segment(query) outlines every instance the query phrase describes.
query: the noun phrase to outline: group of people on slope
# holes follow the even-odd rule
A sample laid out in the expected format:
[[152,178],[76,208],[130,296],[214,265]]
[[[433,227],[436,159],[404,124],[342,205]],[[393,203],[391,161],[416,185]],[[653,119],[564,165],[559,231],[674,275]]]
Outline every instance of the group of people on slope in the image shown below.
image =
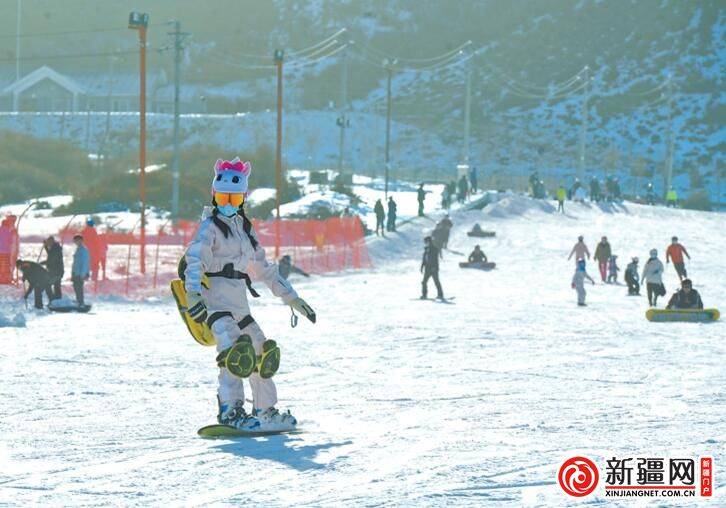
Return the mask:
[[374,211],[376,218],[376,227],[375,231],[376,235],[380,235],[385,237],[385,231],[392,232],[396,232],[397,208],[397,204],[391,195],[387,201],[388,214],[384,209],[381,199],[377,200],[374,206]]
[[[645,282],[649,306],[656,307],[658,296],[663,296],[667,293],[662,278],[664,271],[663,263],[658,259],[658,253],[656,249],[652,249],[648,260],[645,264],[642,272],[639,276],[637,257],[633,257],[625,272],[625,281],[628,286],[628,295],[639,295],[641,285]],[[667,308],[703,308],[699,293],[692,288],[692,282],[687,277],[687,273],[684,262],[684,255],[690,260],[690,256],[684,246],[678,242],[678,238],[674,236],[670,245],[666,251],[666,265],[672,261],[677,274],[682,283],[682,288],[670,300]],[[586,273],[586,259],[590,259],[590,253],[581,235],[567,258],[575,257],[576,267],[571,286],[578,291],[578,305],[585,306],[586,292],[584,288],[584,280],[589,280],[594,284],[594,280]],[[603,282],[617,282],[617,256],[613,255],[611,247],[606,236],[602,238],[596,249],[594,258],[598,263],[600,274]]]
[[[23,281],[28,283],[28,287],[24,295],[25,300],[32,292],[34,295],[34,308],[43,310],[43,293],[47,294],[48,302],[61,298],[61,284],[64,273],[63,253],[61,244],[56,241],[54,237],[50,236],[44,242],[44,249],[46,253],[46,259],[39,263],[28,260],[18,259],[15,264],[22,274]],[[76,246],[71,273],[71,278],[76,298],[77,305],[81,307],[85,305],[84,298],[84,284],[91,274],[91,258],[88,250],[84,244],[84,239],[82,235],[75,235],[73,239]]]
[[458,180],[453,180],[444,185],[442,193],[442,208],[447,209],[451,207],[454,197],[460,203],[464,203],[467,197],[477,191],[478,187],[478,176],[476,167],[471,167],[467,175],[463,173]]

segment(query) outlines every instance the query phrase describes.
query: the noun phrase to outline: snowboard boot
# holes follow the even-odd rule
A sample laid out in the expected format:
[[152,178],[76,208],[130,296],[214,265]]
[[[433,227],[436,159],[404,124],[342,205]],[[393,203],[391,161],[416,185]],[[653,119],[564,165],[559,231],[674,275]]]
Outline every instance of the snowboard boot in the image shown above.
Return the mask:
[[252,415],[259,421],[260,429],[263,431],[287,431],[294,430],[297,425],[297,420],[288,410],[282,413],[273,406],[265,410],[258,409],[254,409]]
[[262,355],[258,357],[257,369],[260,376],[264,379],[270,378],[276,373],[279,368],[280,362],[280,349],[274,340],[266,340],[263,344],[263,351]]
[[235,401],[234,405],[222,404],[218,398],[219,411],[217,419],[220,424],[234,427],[241,430],[252,431],[259,430],[260,426],[260,421],[254,416],[245,412],[244,408],[244,402],[240,400]]
[[257,358],[253,347],[251,337],[246,334],[242,334],[237,340],[234,345],[220,352],[216,358],[217,364],[220,368],[225,368],[233,375],[240,378],[247,378],[254,372]]

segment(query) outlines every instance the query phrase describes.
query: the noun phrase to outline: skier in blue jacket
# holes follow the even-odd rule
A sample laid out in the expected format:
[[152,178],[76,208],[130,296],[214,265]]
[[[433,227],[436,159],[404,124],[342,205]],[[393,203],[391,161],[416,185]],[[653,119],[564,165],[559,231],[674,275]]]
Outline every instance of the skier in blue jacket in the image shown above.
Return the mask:
[[84,282],[89,278],[90,270],[90,255],[88,250],[85,246],[81,235],[75,235],[73,241],[77,248],[74,254],[71,276],[77,303],[79,307],[84,305]]

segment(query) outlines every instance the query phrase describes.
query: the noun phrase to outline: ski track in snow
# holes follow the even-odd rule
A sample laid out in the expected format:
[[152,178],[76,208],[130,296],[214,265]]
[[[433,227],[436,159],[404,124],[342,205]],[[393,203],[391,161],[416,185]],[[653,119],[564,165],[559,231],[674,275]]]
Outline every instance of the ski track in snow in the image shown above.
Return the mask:
[[[570,283],[574,263],[565,259],[578,234],[584,234],[592,253],[601,234],[608,235],[623,271],[631,255],[645,259],[651,246],[663,254],[671,236],[677,233],[694,259],[687,267],[707,306],[726,310],[724,215],[626,205],[616,207],[569,204],[565,217],[554,214],[548,204],[514,196],[480,211],[453,213],[455,225],[449,248],[468,253],[477,241],[498,269],[486,273],[458,269],[461,257],[445,251],[441,275],[445,293],[457,298],[449,305],[414,300],[419,294],[421,238],[434,224],[429,220],[415,220],[390,238],[369,241],[375,269],[293,280],[297,290],[318,311],[318,323],[289,328],[289,311],[265,291],[252,310],[265,331],[282,345],[282,368],[276,377],[281,408],[291,408],[301,422],[302,434],[237,440],[201,440],[196,429],[213,422],[216,414],[214,352],[196,344],[187,333],[170,298],[162,304],[99,302],[91,315],[27,315],[27,328],[1,328],[0,372],[0,505],[240,505],[251,501],[265,506],[448,505],[558,506],[581,503],[611,503],[603,497],[567,498],[555,482],[561,460],[580,452],[600,462],[610,455],[685,456],[712,455],[718,465],[726,458],[724,324],[653,324],[645,321],[646,298],[627,298],[625,286],[587,285],[589,308],[578,308]],[[464,233],[476,222],[497,232],[496,238],[472,240]],[[669,295],[678,282],[672,266],[665,267]],[[659,503],[683,506],[699,503],[677,498]],[[598,279],[597,267],[590,261],[587,272]],[[6,300],[11,315],[21,309]]]

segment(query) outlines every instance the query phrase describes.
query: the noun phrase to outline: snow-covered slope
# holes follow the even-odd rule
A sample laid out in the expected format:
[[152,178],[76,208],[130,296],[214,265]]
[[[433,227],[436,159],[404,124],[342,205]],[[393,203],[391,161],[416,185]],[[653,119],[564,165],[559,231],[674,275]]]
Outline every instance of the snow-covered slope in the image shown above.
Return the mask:
[[[651,324],[644,319],[645,298],[628,298],[622,285],[587,286],[589,308],[577,308],[570,283],[573,267],[567,255],[578,234],[584,234],[590,248],[601,235],[607,235],[623,264],[630,256],[644,257],[651,246],[663,251],[673,233],[680,237],[694,259],[687,267],[707,306],[726,308],[723,215],[632,205],[568,205],[567,215],[557,215],[547,204],[512,195],[480,211],[453,213],[455,228],[443,259],[441,277],[446,294],[457,297],[449,304],[418,300],[420,240],[436,219],[416,219],[387,241],[377,240],[370,245],[375,269],[292,281],[319,314],[318,323],[289,328],[289,312],[265,291],[252,310],[267,334],[282,345],[282,369],[276,377],[282,407],[291,408],[301,421],[303,434],[234,441],[202,441],[194,431],[215,419],[215,353],[191,341],[170,299],[154,304],[99,302],[90,316],[27,314],[27,328],[3,329],[0,450],[0,499],[13,505],[84,504],[156,505],[247,504],[312,506],[451,505],[559,506],[578,503],[555,484],[560,461],[578,451],[600,461],[610,453],[655,456],[712,456],[721,464],[724,456],[724,324]],[[488,273],[459,270],[455,251],[468,252],[476,242],[464,233],[475,222],[498,233],[495,238],[477,240],[498,268]],[[669,265],[665,282],[670,293],[678,280]],[[5,301],[3,314],[20,310],[15,302]]]

